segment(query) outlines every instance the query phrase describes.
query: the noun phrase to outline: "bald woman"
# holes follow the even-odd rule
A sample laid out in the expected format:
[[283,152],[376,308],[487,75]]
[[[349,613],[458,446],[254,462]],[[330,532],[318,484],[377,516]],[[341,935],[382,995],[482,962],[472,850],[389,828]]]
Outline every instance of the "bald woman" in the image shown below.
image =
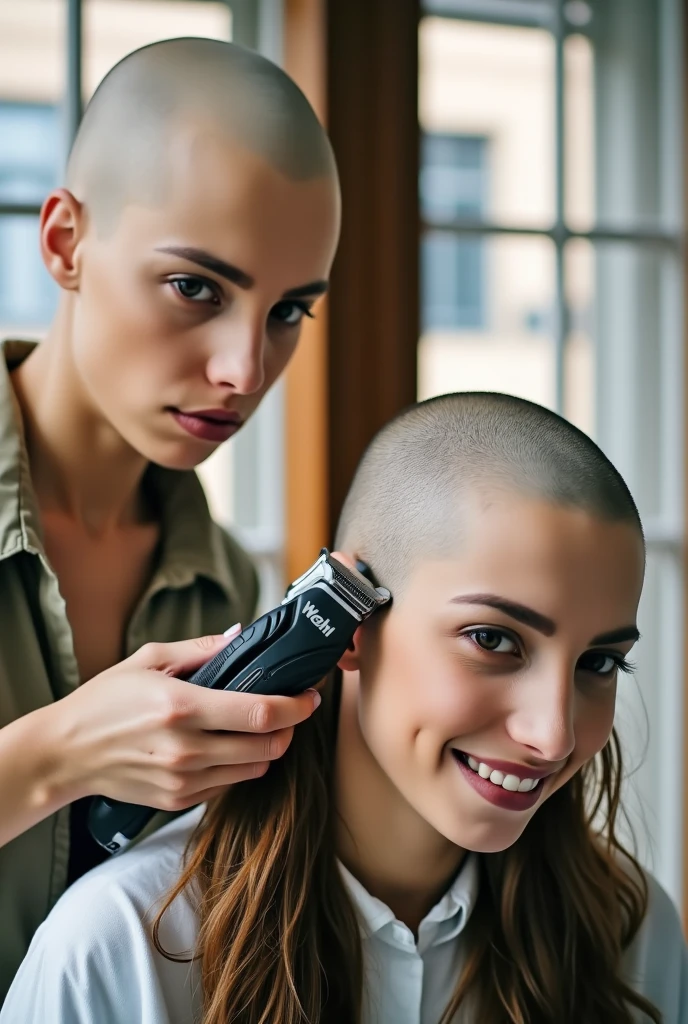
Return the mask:
[[256,601],[256,575],[241,547],[213,523],[193,469],[247,422],[294,352],[302,321],[325,290],[339,230],[339,195],[335,164],[328,140],[303,94],[281,70],[257,55],[228,43],[178,38],[129,54],[102,82],[85,113],[68,165],[66,186],[51,193],[41,209],[40,242],[44,262],[61,289],[57,313],[43,344],[5,341],[0,366],[0,1000],[37,927],[66,886],[102,857],[85,828],[88,801],[94,793],[174,812],[204,800],[230,784],[262,773],[290,742],[294,725],[311,715],[319,700],[311,691],[296,699],[205,692],[175,679],[192,671],[228,641],[221,634],[233,622],[250,620]]

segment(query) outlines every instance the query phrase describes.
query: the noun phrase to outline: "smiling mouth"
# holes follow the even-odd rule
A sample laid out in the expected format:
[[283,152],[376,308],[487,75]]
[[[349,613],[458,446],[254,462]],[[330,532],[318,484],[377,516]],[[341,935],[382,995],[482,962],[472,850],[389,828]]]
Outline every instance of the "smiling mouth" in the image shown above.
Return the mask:
[[480,762],[461,751],[452,748],[452,755],[467,768],[482,779],[489,782],[496,787],[512,793],[529,793],[535,790],[543,781],[543,777],[535,779],[526,777],[521,777],[492,768],[484,762]]

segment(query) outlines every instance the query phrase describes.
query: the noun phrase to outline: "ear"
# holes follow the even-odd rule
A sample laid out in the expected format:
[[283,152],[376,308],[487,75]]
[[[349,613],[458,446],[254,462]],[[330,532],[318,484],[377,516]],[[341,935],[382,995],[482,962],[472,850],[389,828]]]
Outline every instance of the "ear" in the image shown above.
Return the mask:
[[360,643],[361,627],[359,627],[354,634],[350,645],[339,660],[338,667],[344,671],[358,671],[360,667]]
[[40,242],[42,258],[47,269],[58,285],[65,290],[77,290],[79,283],[79,268],[77,256],[77,247],[83,236],[85,227],[85,216],[82,204],[66,189],[55,189],[47,198],[43,204],[40,217]]

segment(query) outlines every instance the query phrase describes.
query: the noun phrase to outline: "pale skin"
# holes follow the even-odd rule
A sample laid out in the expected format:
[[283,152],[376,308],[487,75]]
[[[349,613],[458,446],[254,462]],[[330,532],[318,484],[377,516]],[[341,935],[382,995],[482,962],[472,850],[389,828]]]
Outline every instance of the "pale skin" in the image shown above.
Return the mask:
[[[176,160],[164,201],[152,209],[132,202],[123,209],[115,230],[100,238],[89,217],[87,206],[64,188],[50,194],[41,212],[40,239],[44,262],[61,289],[59,308],[46,340],[15,371],[12,378],[24,426],[47,552],[65,598],[82,685],[75,693],[0,730],[0,846],[71,800],[96,793],[174,811],[207,799],[232,783],[261,774],[289,746],[294,726],[312,713],[320,698],[311,691],[295,699],[205,692],[171,677],[190,673],[229,641],[223,636],[147,647],[122,663],[125,625],[150,576],[159,527],[140,485],[149,460],[176,469],[188,469],[205,460],[218,445],[183,431],[170,413],[223,408],[247,419],[286,366],[297,344],[302,320],[326,287],[339,229],[339,191],[332,175],[295,182],[221,131],[196,126],[187,119],[175,141]],[[210,254],[222,263],[201,267],[199,253]],[[225,265],[240,269],[246,277],[229,281]],[[198,250],[181,256],[170,249]],[[32,737],[44,738],[39,750]]]
[[[373,895],[384,901],[414,932],[458,871],[466,851],[495,852],[513,844],[541,805],[605,745],[612,730],[619,667],[632,647],[644,571],[644,551],[638,531],[630,524],[605,522],[586,513],[512,495],[502,495],[491,502],[475,502],[463,518],[465,534],[454,555],[444,560],[420,561],[412,568],[406,588],[388,611],[357,631],[354,648],[342,658],[343,684],[336,766],[340,858]],[[522,766],[521,778],[538,769],[546,771],[535,805],[526,810],[505,809],[489,802],[468,783],[451,750],[461,751],[481,761],[502,760]],[[474,598],[491,595],[536,612],[547,621],[525,621]],[[593,642],[604,633],[626,638],[617,642]]]

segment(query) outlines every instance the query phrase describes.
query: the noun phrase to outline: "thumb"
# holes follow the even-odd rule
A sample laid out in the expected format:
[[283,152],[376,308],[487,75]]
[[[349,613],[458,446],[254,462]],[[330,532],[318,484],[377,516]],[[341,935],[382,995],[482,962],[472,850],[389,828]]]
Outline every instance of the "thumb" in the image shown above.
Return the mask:
[[231,636],[219,635],[211,635],[170,643],[150,643],[145,645],[130,658],[130,663],[140,668],[158,671],[173,676],[182,676],[196,670],[231,642]]

